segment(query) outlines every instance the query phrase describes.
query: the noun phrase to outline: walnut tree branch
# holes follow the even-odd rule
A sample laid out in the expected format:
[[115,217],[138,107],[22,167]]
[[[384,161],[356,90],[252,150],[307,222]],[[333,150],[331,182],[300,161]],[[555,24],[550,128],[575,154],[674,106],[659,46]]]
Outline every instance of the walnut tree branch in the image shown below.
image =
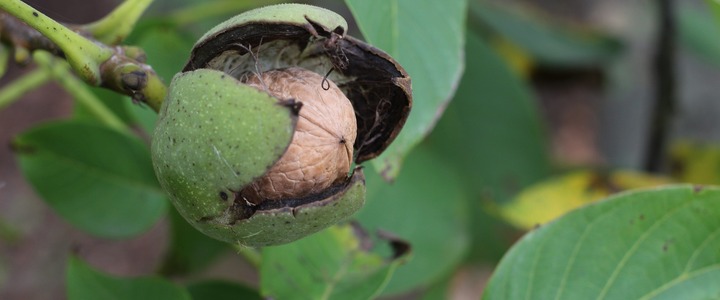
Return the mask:
[[166,86],[160,79],[151,66],[144,63],[144,54],[135,47],[109,46],[93,38],[90,33],[77,26],[68,26],[61,24],[37,11],[19,0],[2,0],[0,4],[0,42],[15,50],[16,59],[25,62],[30,59],[29,53],[36,50],[45,50],[68,61],[76,74],[84,81],[89,84],[103,87],[132,97],[134,101],[146,103],[157,112],[166,94]]

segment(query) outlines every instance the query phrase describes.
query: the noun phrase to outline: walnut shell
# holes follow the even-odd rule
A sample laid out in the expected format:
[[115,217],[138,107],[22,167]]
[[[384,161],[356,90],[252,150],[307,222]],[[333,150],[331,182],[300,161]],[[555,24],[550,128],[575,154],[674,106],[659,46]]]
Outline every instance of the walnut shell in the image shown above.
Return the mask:
[[292,140],[285,153],[268,171],[264,176],[258,179],[245,189],[243,195],[249,201],[256,204],[266,200],[300,197],[321,192],[337,182],[347,180],[353,158],[353,145],[355,141],[357,128],[354,111],[351,103],[338,87],[331,81],[314,72],[294,67],[263,72],[260,76],[252,72],[244,81],[248,85],[265,92],[282,101],[294,100],[301,104],[298,120]]

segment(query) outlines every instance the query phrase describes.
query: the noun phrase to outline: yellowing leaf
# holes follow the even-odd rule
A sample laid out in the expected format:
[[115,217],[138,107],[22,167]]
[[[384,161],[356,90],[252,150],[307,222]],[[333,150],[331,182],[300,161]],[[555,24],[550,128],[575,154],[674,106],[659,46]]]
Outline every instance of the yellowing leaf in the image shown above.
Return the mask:
[[689,141],[681,141],[673,143],[671,147],[670,152],[672,173],[673,177],[682,182],[698,184],[716,184],[720,183],[720,145],[703,144]]
[[571,173],[544,181],[527,188],[509,203],[500,207],[498,211],[501,217],[513,225],[521,229],[530,229],[537,225],[546,223],[576,208],[606,197],[611,194],[629,189],[655,186],[670,183],[670,179],[629,171],[615,171],[608,173],[604,173],[586,170]]

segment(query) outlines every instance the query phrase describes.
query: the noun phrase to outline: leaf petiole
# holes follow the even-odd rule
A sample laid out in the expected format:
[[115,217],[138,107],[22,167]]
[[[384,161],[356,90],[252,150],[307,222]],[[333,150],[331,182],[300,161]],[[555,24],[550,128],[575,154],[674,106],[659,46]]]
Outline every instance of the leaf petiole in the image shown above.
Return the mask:
[[48,82],[51,78],[49,71],[44,69],[37,69],[26,74],[0,89],[0,110],[13,103],[17,100],[24,94]]
[[43,51],[37,51],[33,53],[33,59],[46,70],[46,73],[50,75],[73,96],[76,101],[88,109],[89,112],[106,125],[119,131],[124,132],[128,131],[127,125],[116,115],[101,102],[93,93],[88,90],[87,86],[73,75],[68,65],[62,61],[56,61],[51,54]]
[[126,0],[116,8],[109,14],[97,21],[83,26],[83,28],[92,34],[99,41],[112,45],[116,45],[123,41],[132,31],[141,15],[142,15],[153,0]]

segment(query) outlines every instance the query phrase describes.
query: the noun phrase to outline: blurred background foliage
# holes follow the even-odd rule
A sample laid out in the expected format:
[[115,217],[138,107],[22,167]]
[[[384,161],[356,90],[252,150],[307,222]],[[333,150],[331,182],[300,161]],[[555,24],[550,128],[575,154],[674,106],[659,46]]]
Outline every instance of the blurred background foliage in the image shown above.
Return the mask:
[[[413,77],[414,105],[412,116],[399,139],[383,157],[366,166],[368,200],[354,220],[363,230],[343,224],[293,244],[259,250],[239,249],[207,238],[188,225],[167,202],[152,174],[147,146],[156,117],[152,111],[108,91],[77,85],[61,61],[51,59],[22,69],[11,63],[0,83],[0,137],[13,148],[0,155],[0,299],[58,299],[59,294],[71,299],[215,299],[251,297],[350,299],[381,296],[392,299],[478,299],[499,260],[524,233],[577,208],[622,191],[674,183],[720,184],[720,130],[715,121],[720,109],[715,86],[720,76],[720,30],[717,1],[675,1],[674,16],[677,28],[677,103],[661,174],[644,170],[651,110],[655,100],[653,58],[656,52],[657,10],[653,1],[524,1],[457,0],[447,3],[436,1],[315,1],[306,2],[335,10],[350,20],[350,35],[362,37],[397,58]],[[167,82],[181,69],[195,40],[212,26],[244,10],[279,2],[272,0],[156,0],[125,44],[142,46],[150,63]],[[37,8],[62,22],[85,23],[103,16],[83,1],[63,4],[32,1]],[[97,106],[114,114],[129,130],[110,129],[98,119]],[[106,13],[120,2],[107,0],[96,3]],[[409,254],[397,248],[401,240],[411,243]],[[68,8],[85,8],[86,15],[72,13]],[[582,219],[562,222],[578,227]]]

